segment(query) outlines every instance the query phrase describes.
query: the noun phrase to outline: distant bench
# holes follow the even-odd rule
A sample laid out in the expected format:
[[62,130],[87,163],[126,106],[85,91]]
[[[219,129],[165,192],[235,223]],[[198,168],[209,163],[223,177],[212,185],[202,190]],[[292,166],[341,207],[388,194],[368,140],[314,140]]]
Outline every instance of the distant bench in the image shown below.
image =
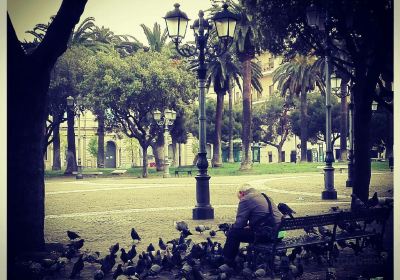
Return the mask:
[[175,171],[175,177],[178,176],[179,178],[179,173],[186,173],[191,176],[192,176],[192,170],[196,169],[195,168],[195,166],[191,165],[193,166],[181,166],[176,168]]
[[[85,171],[81,173],[83,174],[82,175],[87,177],[87,176],[91,177],[92,176],[97,177],[98,175],[102,175],[103,173],[104,172],[94,171]],[[77,175],[78,173],[77,171],[73,171],[72,173],[73,175]]]
[[[342,172],[343,174],[343,170],[348,170],[348,166],[346,165],[337,165],[332,167],[336,170],[339,170],[341,174]],[[318,166],[315,168],[320,169],[322,169],[326,167],[324,166]]]
[[127,172],[127,170],[119,169],[121,170],[115,170],[110,173],[113,175],[121,175]]

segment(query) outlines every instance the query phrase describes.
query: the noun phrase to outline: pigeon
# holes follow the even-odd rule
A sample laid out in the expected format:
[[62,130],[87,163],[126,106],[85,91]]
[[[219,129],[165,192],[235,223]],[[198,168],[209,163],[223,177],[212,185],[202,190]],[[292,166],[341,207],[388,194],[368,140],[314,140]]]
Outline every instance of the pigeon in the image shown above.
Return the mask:
[[152,243],[150,243],[147,248],[147,252],[150,252],[155,251],[155,248]]
[[118,264],[118,265],[115,271],[114,272],[112,277],[114,278],[112,279],[117,279],[118,276],[123,274],[124,273],[122,269],[122,264]]
[[160,236],[158,244],[161,250],[166,250],[167,246],[166,245],[162,239]]
[[358,255],[361,251],[362,253],[362,249],[360,245],[356,243],[352,242],[348,242],[348,246],[354,250],[355,255]]
[[84,239],[81,239],[77,241],[71,241],[71,243],[66,246],[69,246],[71,249],[71,247],[75,249],[76,250],[78,250],[82,248],[84,244]]
[[378,196],[376,191],[373,196],[367,201],[367,207],[370,208],[377,206],[379,203],[379,201]]
[[223,231],[226,235],[226,231],[227,232],[230,230],[231,226],[232,225],[227,223],[223,223],[218,225],[219,230],[217,231]]
[[319,226],[318,228],[318,232],[324,237],[331,237],[332,235],[332,231],[328,228],[324,226]]
[[353,194],[351,194],[352,199],[351,204],[352,209],[356,210],[358,209],[362,209],[366,208],[366,206],[362,200],[357,197],[357,195]]
[[189,230],[188,225],[185,221],[182,221],[178,222],[174,221],[174,225],[177,230],[181,232],[185,230],[187,231]]
[[76,233],[72,231],[67,230],[67,235],[70,240],[73,240],[79,238],[81,237]]
[[76,276],[79,275],[84,266],[83,258],[83,254],[82,253],[79,257],[79,258],[75,263],[73,267],[72,271],[69,278],[72,279]]
[[212,230],[210,230],[209,234],[211,237],[215,237],[216,235],[216,231]]
[[120,258],[124,264],[128,262],[130,260],[129,257],[124,248],[121,248],[121,253]]
[[140,237],[134,228],[132,226],[131,233],[131,237],[134,242],[137,241],[137,242],[141,241],[141,238]]
[[84,256],[83,260],[89,263],[95,263],[98,259],[100,255],[101,254],[97,251],[95,252],[85,252],[85,256]]
[[292,218],[294,218],[292,214],[296,214],[296,212],[290,208],[287,204],[283,203],[279,203],[277,206],[279,211],[284,215],[287,215],[291,217]]
[[116,256],[116,255],[111,254],[106,256],[105,257],[102,261],[101,270],[106,274],[111,271],[116,262],[115,260]]
[[136,249],[136,245],[132,245],[131,249],[130,249],[127,253],[128,260],[132,260],[137,254]]
[[313,234],[317,235],[318,233],[316,229],[314,227],[310,226],[306,226],[305,228],[304,226],[304,231],[308,234]]
[[115,255],[119,250],[119,244],[118,242],[114,245],[110,246],[109,250],[111,255]]
[[195,227],[195,231],[200,232],[198,233],[202,233],[207,230],[211,230],[210,229],[208,226],[203,225],[199,225]]

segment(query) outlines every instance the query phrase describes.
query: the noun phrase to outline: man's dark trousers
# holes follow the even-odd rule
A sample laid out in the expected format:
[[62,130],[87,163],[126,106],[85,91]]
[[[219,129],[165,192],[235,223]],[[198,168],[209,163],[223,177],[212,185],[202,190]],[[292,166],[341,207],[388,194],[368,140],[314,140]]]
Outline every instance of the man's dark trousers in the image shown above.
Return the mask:
[[240,244],[242,242],[246,243],[250,243],[254,242],[254,231],[249,228],[233,228],[228,231],[227,237],[223,250],[225,262],[228,264],[233,264],[235,258],[239,250]]

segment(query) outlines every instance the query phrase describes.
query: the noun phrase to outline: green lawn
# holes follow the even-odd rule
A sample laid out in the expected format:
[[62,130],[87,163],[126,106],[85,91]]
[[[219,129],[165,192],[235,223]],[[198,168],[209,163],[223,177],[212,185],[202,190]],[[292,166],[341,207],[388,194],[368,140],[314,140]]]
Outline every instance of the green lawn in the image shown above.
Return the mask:
[[[316,166],[324,166],[324,162],[319,162],[317,163],[301,163],[297,164],[291,163],[277,163],[265,164],[253,163],[253,169],[244,171],[239,170],[240,166],[240,163],[224,163],[222,167],[218,168],[209,168],[208,173],[212,176],[226,176],[249,175],[274,174],[287,173],[319,172],[323,171]],[[92,172],[103,172],[103,174],[98,176],[111,176],[110,173],[116,169],[106,168],[85,168],[83,172],[84,175]],[[373,171],[388,171],[390,170],[387,162],[372,162],[371,165]],[[142,169],[141,167],[128,168],[127,171],[123,176],[141,177]],[[58,171],[47,170],[45,173],[45,178],[65,176],[63,175],[64,170]],[[149,177],[162,177],[164,172],[158,172],[153,168],[148,168]],[[170,172],[171,176],[174,176],[175,167],[171,167]],[[347,165],[347,163],[336,163],[333,165]],[[194,170],[193,175],[197,172]]]

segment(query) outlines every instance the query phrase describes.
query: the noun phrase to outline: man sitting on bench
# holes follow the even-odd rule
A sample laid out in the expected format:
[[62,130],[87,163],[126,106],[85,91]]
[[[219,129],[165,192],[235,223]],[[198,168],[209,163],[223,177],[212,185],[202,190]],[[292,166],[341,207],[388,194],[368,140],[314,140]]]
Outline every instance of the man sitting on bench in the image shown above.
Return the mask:
[[[227,238],[223,249],[224,257],[224,261],[229,267],[234,267],[234,261],[239,249],[241,242],[250,243],[254,242],[256,233],[267,227],[273,229],[279,226],[282,216],[275,203],[267,196],[254,189],[249,184],[245,184],[238,187],[237,195],[239,199],[239,203],[235,222],[227,233]],[[270,240],[262,240],[266,242]]]

